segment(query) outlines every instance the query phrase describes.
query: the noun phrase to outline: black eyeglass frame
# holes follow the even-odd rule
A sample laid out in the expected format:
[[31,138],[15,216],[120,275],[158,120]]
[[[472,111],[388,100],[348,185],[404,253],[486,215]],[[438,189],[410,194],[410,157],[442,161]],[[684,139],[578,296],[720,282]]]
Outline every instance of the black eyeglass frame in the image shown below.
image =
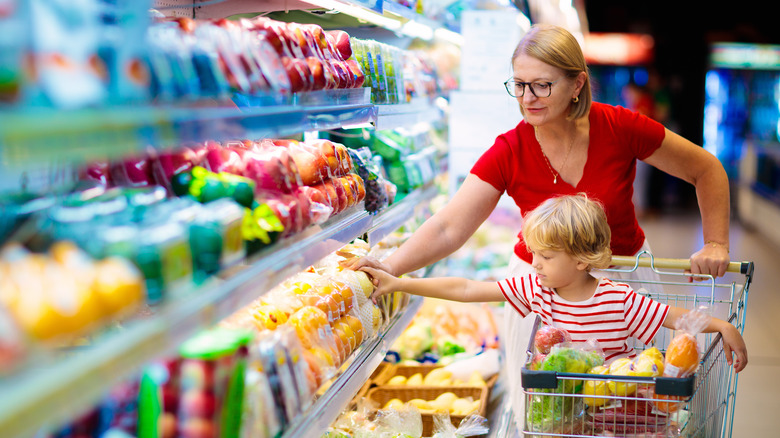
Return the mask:
[[[505,88],[509,95],[516,98],[519,97],[523,97],[527,86],[533,95],[538,98],[543,98],[550,97],[552,89],[552,85],[561,80],[560,79],[551,82],[547,81],[525,82],[516,81],[511,78],[504,82]],[[548,94],[545,96],[538,96],[531,85],[535,83],[546,84],[548,87]],[[517,97],[513,92],[515,87],[521,85],[522,85],[522,90]],[[513,84],[510,90],[510,83]]]

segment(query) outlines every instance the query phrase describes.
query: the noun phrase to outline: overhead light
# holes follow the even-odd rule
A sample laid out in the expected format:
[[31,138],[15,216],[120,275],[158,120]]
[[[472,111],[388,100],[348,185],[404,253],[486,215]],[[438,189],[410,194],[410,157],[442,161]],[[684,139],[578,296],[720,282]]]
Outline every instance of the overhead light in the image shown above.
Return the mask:
[[344,3],[336,0],[306,0],[307,3],[326,9],[332,10],[349,15],[360,20],[394,31],[401,29],[402,25],[399,21],[386,17],[379,13],[362,7]]
[[434,38],[434,31],[431,27],[412,20],[407,22],[401,27],[400,32],[405,35],[411,37],[418,38],[429,41]]
[[444,28],[437,28],[434,32],[435,39],[436,38],[459,46],[463,46],[465,42],[463,36],[458,33],[449,30]]

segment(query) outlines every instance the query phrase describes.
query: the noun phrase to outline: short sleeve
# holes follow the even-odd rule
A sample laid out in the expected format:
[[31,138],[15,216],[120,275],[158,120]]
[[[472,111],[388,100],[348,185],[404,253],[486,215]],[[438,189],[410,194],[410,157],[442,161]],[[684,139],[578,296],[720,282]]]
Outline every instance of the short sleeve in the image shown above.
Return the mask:
[[632,290],[627,296],[625,310],[625,316],[631,336],[637,339],[646,345],[650,344],[657,333],[663,325],[669,309],[668,305],[653,300],[647,297],[638,294]]
[[496,138],[495,143],[486,151],[479,158],[472,168],[470,173],[474,174],[482,180],[490,184],[497,190],[502,193],[506,191],[509,184],[509,175],[511,175],[511,170],[509,166],[513,161],[511,158],[511,148],[507,139],[507,135],[514,131],[510,131],[510,133],[503,134]]
[[533,296],[531,273],[520,277],[513,277],[499,281],[498,284],[507,302],[519,313],[524,317],[528,315],[532,312],[531,303]]
[[629,143],[638,159],[643,160],[653,154],[661,145],[665,136],[665,127],[660,123],[640,113],[632,111],[622,107],[617,107],[618,124],[625,132],[626,138],[632,139]]

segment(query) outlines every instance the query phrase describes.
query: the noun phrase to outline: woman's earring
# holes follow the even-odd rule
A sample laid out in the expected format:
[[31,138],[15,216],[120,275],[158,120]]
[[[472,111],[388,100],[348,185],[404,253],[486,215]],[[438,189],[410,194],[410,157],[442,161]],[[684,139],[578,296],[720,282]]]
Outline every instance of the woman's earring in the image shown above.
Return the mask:
[[572,100],[573,103],[578,103],[579,99],[578,95],[577,97],[576,95]]

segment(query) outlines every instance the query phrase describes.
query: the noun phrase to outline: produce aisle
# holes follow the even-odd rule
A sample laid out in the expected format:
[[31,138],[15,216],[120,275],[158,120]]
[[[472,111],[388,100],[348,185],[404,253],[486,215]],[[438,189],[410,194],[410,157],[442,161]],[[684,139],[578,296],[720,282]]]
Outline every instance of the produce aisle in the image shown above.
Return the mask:
[[[139,437],[322,436],[364,386],[423,303],[399,294],[372,303],[366,274],[340,270],[339,259],[369,254],[379,257],[396,247],[430,212],[430,205],[440,194],[446,151],[446,108],[454,73],[436,63],[436,46],[447,45],[450,57],[462,42],[451,18],[416,12],[404,5],[342,1],[275,4],[229,0],[202,3],[87,0],[77,3],[1,1],[0,27],[21,30],[0,38],[0,244],[0,429],[4,437],[135,436]],[[410,48],[413,30],[426,35]]]

